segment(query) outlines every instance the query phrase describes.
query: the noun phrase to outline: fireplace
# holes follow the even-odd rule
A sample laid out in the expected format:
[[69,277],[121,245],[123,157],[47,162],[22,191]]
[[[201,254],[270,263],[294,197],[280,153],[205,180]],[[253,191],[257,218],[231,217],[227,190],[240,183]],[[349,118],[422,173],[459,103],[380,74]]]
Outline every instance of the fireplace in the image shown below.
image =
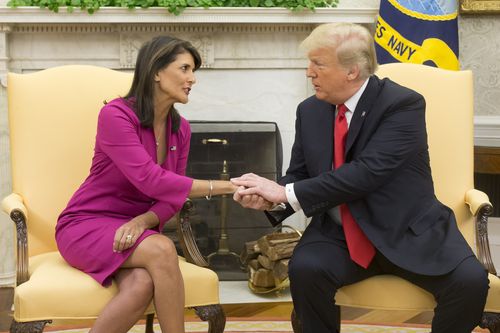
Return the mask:
[[[251,172],[276,181],[281,176],[282,164],[282,147],[280,133],[276,123],[270,122],[234,122],[190,121],[192,132],[190,152],[186,174],[196,179],[227,179]],[[205,198],[194,200],[194,212],[190,219],[197,243],[203,255],[206,256],[211,268],[217,272],[220,280],[247,280],[247,274],[240,265],[239,256],[245,243],[257,239],[265,234],[270,233],[273,229],[265,216],[262,212],[243,208],[238,204],[234,202],[231,196],[214,197],[209,202]],[[166,233],[174,239],[175,230],[167,228]]]

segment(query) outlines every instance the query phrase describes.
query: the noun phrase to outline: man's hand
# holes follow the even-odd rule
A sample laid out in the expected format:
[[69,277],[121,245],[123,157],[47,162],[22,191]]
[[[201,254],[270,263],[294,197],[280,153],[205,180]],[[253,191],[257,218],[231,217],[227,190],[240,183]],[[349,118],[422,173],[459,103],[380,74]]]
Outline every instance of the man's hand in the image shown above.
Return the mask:
[[257,195],[261,197],[269,202],[274,203],[283,203],[287,202],[285,191],[285,187],[280,185],[273,181],[263,177],[261,177],[252,173],[248,173],[236,178],[232,178],[231,181],[233,184],[244,188],[238,189],[235,193],[235,200],[239,202],[236,198],[236,194],[242,197],[249,195]]
[[255,194],[251,195],[241,195],[237,192],[245,190],[246,187],[240,186],[236,192],[234,193],[233,198],[236,202],[240,203],[241,206],[245,208],[249,208],[262,211],[271,209],[273,207],[273,203],[266,200],[260,196]]

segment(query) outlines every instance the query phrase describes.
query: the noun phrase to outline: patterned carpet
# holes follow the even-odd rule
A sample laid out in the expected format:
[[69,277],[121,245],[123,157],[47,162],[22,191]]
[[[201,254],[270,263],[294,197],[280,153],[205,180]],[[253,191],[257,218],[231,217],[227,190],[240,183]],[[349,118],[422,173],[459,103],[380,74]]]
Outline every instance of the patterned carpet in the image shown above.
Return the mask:
[[[229,320],[228,319],[224,333],[292,333],[291,325],[289,321],[277,321],[269,320],[255,321]],[[342,323],[341,333],[429,333],[431,328],[421,325],[418,327],[397,326],[391,325],[372,325],[349,323]],[[207,332],[207,323],[203,322],[186,322],[186,332],[192,333]],[[44,331],[55,333],[87,333],[88,329],[74,329],[54,330],[49,328]],[[137,325],[128,333],[144,333],[144,325]],[[156,333],[161,333],[158,324],[154,324],[154,329]]]

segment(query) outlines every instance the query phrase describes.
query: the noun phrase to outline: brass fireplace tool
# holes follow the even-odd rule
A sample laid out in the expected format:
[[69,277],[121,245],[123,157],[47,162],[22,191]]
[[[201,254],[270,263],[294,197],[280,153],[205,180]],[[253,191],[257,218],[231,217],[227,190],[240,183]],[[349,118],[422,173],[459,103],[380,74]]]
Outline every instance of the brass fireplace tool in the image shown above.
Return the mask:
[[[240,264],[239,255],[231,251],[230,250],[228,244],[228,236],[226,228],[227,218],[228,195],[221,195],[220,218],[220,234],[217,252],[212,253],[207,256],[209,267],[217,269],[240,269]],[[230,178],[228,171],[227,161],[223,160],[223,168],[219,178],[222,180],[229,180]]]

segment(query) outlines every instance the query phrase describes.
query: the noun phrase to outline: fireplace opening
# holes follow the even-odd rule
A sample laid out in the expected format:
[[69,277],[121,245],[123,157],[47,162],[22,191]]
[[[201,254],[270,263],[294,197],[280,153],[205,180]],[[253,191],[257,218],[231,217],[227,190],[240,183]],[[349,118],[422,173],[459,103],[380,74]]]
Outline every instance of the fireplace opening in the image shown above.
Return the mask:
[[[281,177],[282,163],[282,146],[280,134],[277,124],[272,122],[234,122],[190,121],[192,132],[191,145],[186,174],[196,179],[227,179],[251,172],[275,181]],[[210,266],[218,275],[220,280],[247,280],[246,268],[241,266],[239,256],[246,242],[253,241],[274,230],[265,216],[262,212],[243,208],[232,200],[232,196],[218,196],[209,201],[204,198],[193,200],[194,208],[190,220],[197,244],[202,254],[207,257]],[[181,254],[180,245],[176,239],[174,224],[168,223],[164,231],[167,235],[173,239]]]

